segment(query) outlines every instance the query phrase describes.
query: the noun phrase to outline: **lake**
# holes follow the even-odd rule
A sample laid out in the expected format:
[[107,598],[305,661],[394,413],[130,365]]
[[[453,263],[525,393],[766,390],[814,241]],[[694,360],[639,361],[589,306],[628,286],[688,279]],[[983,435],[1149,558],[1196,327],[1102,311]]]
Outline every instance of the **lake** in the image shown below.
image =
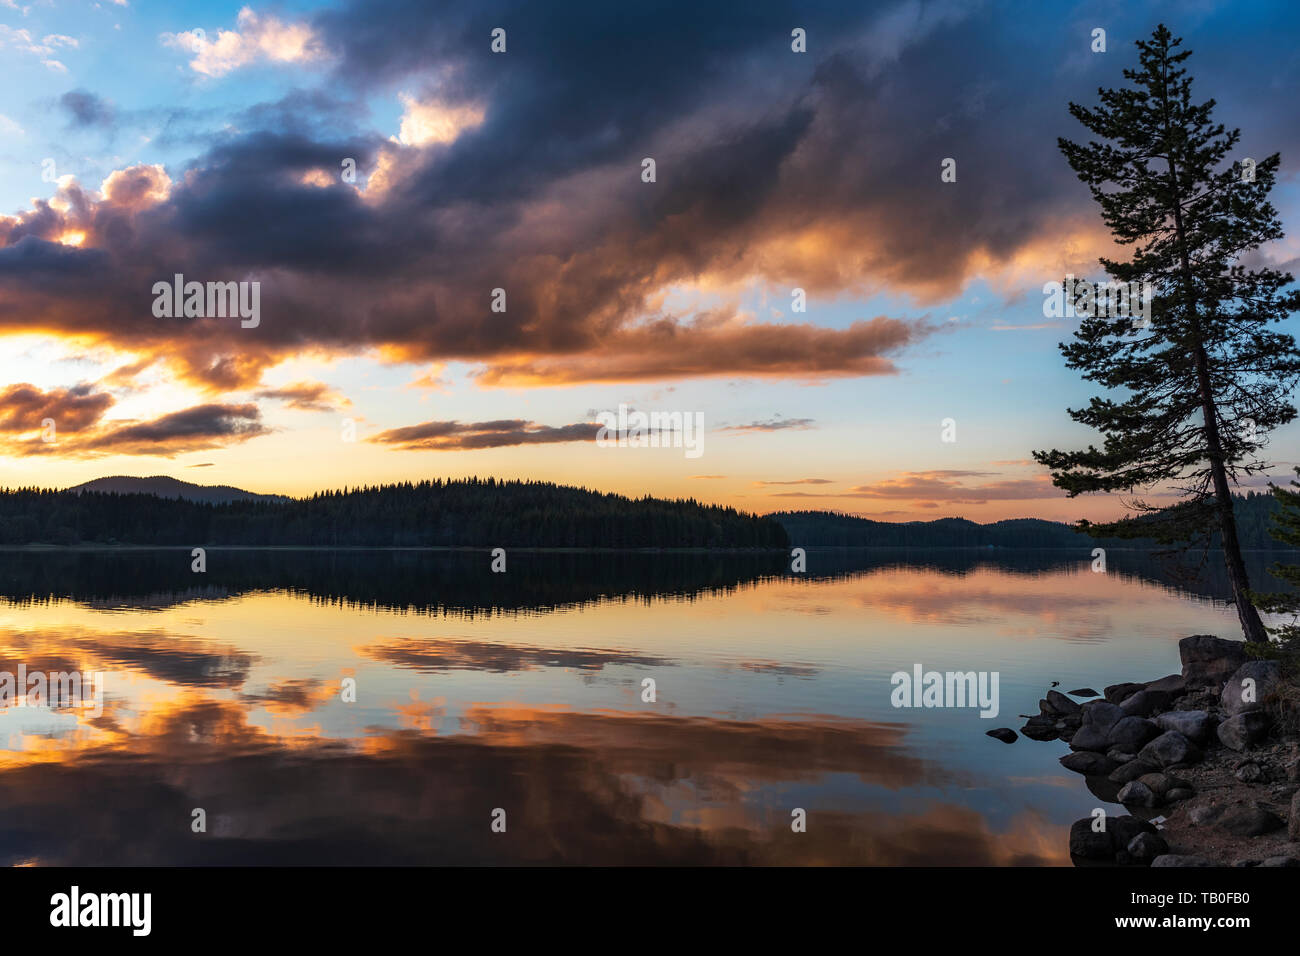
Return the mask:
[[[1065,744],[993,740],[985,730],[1022,725],[1053,680],[1065,691],[1178,672],[1177,639],[1195,633],[1240,636],[1215,555],[1208,575],[1193,581],[1144,553],[1111,552],[1105,573],[1093,572],[1091,552],[809,551],[807,574],[792,574],[783,554],[510,553],[505,573],[493,573],[489,552],[210,550],[204,573],[192,572],[189,550],[0,551],[0,672],[102,672],[102,706],[8,706],[0,711],[0,848],[6,864],[607,864],[1068,865],[1068,825],[1100,804],[1081,778],[1057,765]],[[892,673],[928,670],[997,673],[999,714],[988,720],[971,707],[897,708],[891,703]],[[1267,588],[1262,569],[1276,556],[1253,555],[1252,581]]]

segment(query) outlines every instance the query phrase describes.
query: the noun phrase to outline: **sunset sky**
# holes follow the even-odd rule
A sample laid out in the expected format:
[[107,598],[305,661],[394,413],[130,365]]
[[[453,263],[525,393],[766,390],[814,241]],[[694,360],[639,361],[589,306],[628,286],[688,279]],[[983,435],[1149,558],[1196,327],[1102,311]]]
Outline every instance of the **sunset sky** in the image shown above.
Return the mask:
[[[1095,437],[1065,415],[1094,394],[1057,352],[1075,321],[1044,318],[1043,285],[1067,273],[1098,278],[1097,256],[1114,252],[1092,201],[1057,149],[1057,137],[1087,138],[1066,110],[1069,100],[1090,103],[1136,62],[1133,44],[1162,21],[1185,40],[1198,99],[1217,99],[1217,120],[1242,129],[1241,156],[1283,155],[1274,202],[1289,236],[1260,250],[1257,261],[1300,272],[1300,190],[1297,186],[1300,9],[1286,2],[1066,3],[436,3],[395,0],[261,5],[215,2],[0,0],[0,485],[66,486],[107,474],[155,475],[290,494],[366,483],[473,475],[542,479],[637,495],[691,496],[752,510],[833,509],[893,520],[944,516],[1098,518],[1119,513],[1117,498],[1066,499],[1030,458],[1031,449],[1081,447]],[[704,415],[702,455],[674,448],[598,448],[592,421],[617,407]],[[260,282],[260,319],[156,317],[153,285],[181,273],[188,282]],[[1300,425],[1288,426],[1265,451],[1280,477],[1300,460]],[[807,52],[791,50],[793,29],[806,30]],[[956,159],[956,183],[940,180],[946,158]],[[1106,30],[1106,53],[1092,52],[1094,29]],[[493,29],[505,30],[506,52],[492,52]],[[655,182],[643,182],[643,159],[655,159]],[[794,311],[794,288],[806,290],[807,311]],[[506,290],[506,311],[491,310],[496,288]],[[54,419],[57,439],[42,440],[43,420]],[[957,441],[940,440],[951,417]]]

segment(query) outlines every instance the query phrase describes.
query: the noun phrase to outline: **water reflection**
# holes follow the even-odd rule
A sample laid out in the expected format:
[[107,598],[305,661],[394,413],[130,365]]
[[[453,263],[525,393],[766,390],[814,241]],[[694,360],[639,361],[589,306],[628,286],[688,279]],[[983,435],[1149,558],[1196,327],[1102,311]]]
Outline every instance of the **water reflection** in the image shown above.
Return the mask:
[[[691,598],[729,592],[776,577],[790,577],[788,557],[781,553],[621,552],[513,552],[508,578],[483,573],[488,564],[487,551],[216,549],[207,551],[207,572],[193,574],[189,549],[49,550],[0,550],[0,597],[17,604],[67,598],[102,609],[166,607],[187,601],[224,599],[253,591],[284,591],[346,606],[422,612],[464,614],[553,609],[613,599]],[[836,580],[872,572],[928,567],[957,578],[989,568],[1031,576],[1062,571],[1083,575],[1092,564],[1089,547],[1072,551],[841,549],[811,550],[805,581]],[[1193,596],[1226,600],[1232,595],[1219,559],[1165,559],[1143,552],[1110,551],[1108,558],[1110,576],[1139,580]],[[1294,561],[1295,555],[1255,552],[1247,554],[1248,571],[1260,591],[1284,588],[1268,571],[1276,560]]]
[[[204,577],[190,573],[188,551],[0,553],[0,668],[104,671],[108,687],[102,715],[11,706],[0,714],[0,852],[9,864],[532,864],[537,863],[1066,865],[1067,826],[1097,801],[1054,761],[1054,744],[1005,746],[982,735],[990,726],[1014,725],[1053,679],[1095,684],[1177,669],[1176,638],[1194,632],[1230,633],[1231,614],[1214,599],[1214,582],[1189,593],[1136,555],[1111,557],[1112,574],[1091,574],[1089,556],[812,552],[807,576],[789,575],[782,554],[512,554],[507,575],[492,574],[481,553],[212,551]],[[889,705],[889,674],[917,662],[943,669],[999,670],[1003,715],[990,723],[970,711],[899,711]],[[793,809],[807,810],[807,833],[791,831]],[[192,810],[207,812],[207,833],[191,832]],[[496,807],[507,813],[506,834],[489,828]],[[355,680],[355,702],[341,691]]]

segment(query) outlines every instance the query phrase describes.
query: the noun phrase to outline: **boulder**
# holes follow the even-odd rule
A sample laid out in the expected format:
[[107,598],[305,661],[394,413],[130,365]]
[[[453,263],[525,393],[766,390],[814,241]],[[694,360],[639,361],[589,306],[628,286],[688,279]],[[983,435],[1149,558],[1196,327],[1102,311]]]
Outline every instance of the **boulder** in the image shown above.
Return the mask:
[[1160,772],[1154,772],[1140,776],[1138,780],[1150,788],[1157,797],[1164,797],[1170,791],[1177,788],[1190,788],[1190,783],[1178,777]]
[[997,728],[992,730],[986,731],[986,735],[1001,741],[1006,744],[1014,743],[1018,739],[1018,735],[1011,728]]
[[1078,820],[1073,823],[1070,830],[1069,849],[1071,856],[1089,860],[1112,860],[1116,852],[1113,837],[1109,827],[1103,832],[1094,832],[1094,819],[1090,817]]
[[1169,850],[1168,844],[1158,833],[1148,832],[1143,832],[1134,837],[1126,847],[1129,856],[1137,862],[1148,862],[1159,856],[1167,854]]
[[1147,717],[1159,711],[1168,709],[1172,701],[1172,696],[1169,692],[1147,689],[1143,689],[1131,695],[1120,704],[1121,710],[1127,715],[1143,717]]
[[1280,666],[1277,661],[1251,660],[1240,666],[1225,683],[1219,700],[1225,713],[1230,717],[1242,713],[1261,710],[1263,697],[1274,688],[1280,677]]
[[1105,754],[1117,764],[1123,764],[1128,763],[1135,759],[1135,754],[1126,752],[1116,747],[1112,747]]
[[1117,705],[1132,694],[1145,689],[1145,685],[1141,683],[1126,682],[1106,687],[1104,691],[1105,700],[1112,704]]
[[1120,748],[1124,752],[1136,754],[1149,742],[1160,735],[1161,731],[1156,723],[1143,717],[1129,716],[1121,719],[1112,726],[1107,735],[1108,746]]
[[1099,753],[1087,751],[1079,751],[1064,756],[1060,758],[1061,765],[1069,770],[1086,775],[1108,775],[1115,769],[1115,764],[1110,759]]
[[1155,826],[1145,820],[1127,814],[1107,818],[1107,829],[1113,838],[1113,848],[1117,853],[1125,849],[1132,839],[1141,833],[1148,832],[1152,833],[1156,832]]
[[1168,693],[1174,697],[1182,695],[1187,689],[1186,682],[1181,674],[1172,674],[1157,680],[1149,682],[1144,686],[1147,691],[1158,691]]
[[1194,789],[1187,787],[1176,787],[1170,789],[1165,795],[1165,799],[1169,802],[1179,802],[1189,799],[1195,795]]
[[1109,781],[1118,784],[1125,784],[1142,776],[1158,770],[1156,766],[1139,759],[1135,759],[1121,765],[1109,775]]
[[1211,804],[1193,807],[1188,813],[1188,819],[1193,825],[1202,826],[1212,822],[1219,817],[1222,811],[1221,807]]
[[1126,806],[1137,806],[1147,808],[1154,808],[1159,804],[1159,800],[1155,793],[1145,784],[1140,780],[1132,780],[1121,788],[1117,797],[1118,801]]
[[1254,837],[1275,831],[1285,826],[1284,821],[1274,813],[1257,805],[1245,805],[1232,808],[1223,814],[1218,821],[1219,826],[1232,835],[1242,837]]
[[1161,768],[1168,768],[1174,765],[1185,765],[1199,761],[1201,754],[1197,747],[1183,735],[1176,731],[1167,731],[1153,739],[1140,750],[1138,759],[1150,764],[1154,764]]
[[1038,741],[1045,741],[1054,740],[1059,736],[1059,732],[1055,725],[1055,718],[1039,715],[1029,719],[1021,729],[1021,733],[1027,738]]
[[1103,700],[1085,702],[1081,707],[1082,727],[1093,727],[1104,732],[1125,716],[1119,706]]
[[1170,711],[1155,718],[1156,724],[1164,730],[1177,731],[1198,745],[1204,745],[1214,725],[1212,716],[1206,710],[1189,710],[1187,711]]
[[1220,743],[1234,750],[1242,751],[1266,736],[1271,726],[1271,719],[1264,711],[1249,711],[1230,718],[1218,725],[1217,734]]
[[1082,706],[1057,690],[1049,690],[1046,695],[1046,703],[1053,713],[1063,716],[1078,713]]
[[1072,750],[1081,751],[1105,752],[1111,745],[1106,733],[1094,727],[1083,726],[1070,737],[1069,745]]
[[1182,663],[1182,675],[1188,688],[1210,686],[1218,689],[1247,659],[1244,641],[1225,640],[1209,635],[1193,635],[1179,641],[1180,658]]
[[1263,867],[1300,867],[1300,858],[1289,856],[1278,856],[1265,859],[1259,865]]
[[1099,696],[1097,691],[1089,687],[1073,690],[1068,692],[1070,696],[1079,697],[1088,697],[1090,698]]
[[1152,863],[1152,867],[1210,867],[1215,865],[1203,857],[1191,855],[1165,854],[1155,858]]

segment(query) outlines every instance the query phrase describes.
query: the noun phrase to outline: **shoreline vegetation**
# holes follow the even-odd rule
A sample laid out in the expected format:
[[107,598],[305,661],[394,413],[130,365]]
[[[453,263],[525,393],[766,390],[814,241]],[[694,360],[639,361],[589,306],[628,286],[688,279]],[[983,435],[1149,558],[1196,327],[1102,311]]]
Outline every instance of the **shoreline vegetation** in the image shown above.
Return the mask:
[[[197,485],[168,478],[111,477],[63,490],[32,488],[0,489],[0,548],[53,548],[193,547],[463,549],[506,547],[564,551],[785,550],[794,547],[814,548],[999,549],[1156,551],[1163,547],[1152,539],[1094,537],[1065,523],[1033,518],[1008,519],[982,524],[959,517],[894,523],[829,511],[774,512],[763,516],[690,499],[636,498],[551,483],[488,479],[437,480],[325,491],[303,498],[255,494],[227,486]],[[1234,498],[1242,550],[1264,552],[1288,551],[1268,533],[1280,505],[1272,494],[1252,493]],[[1216,551],[1220,543],[1210,537],[1205,548]]]
[[788,536],[780,524],[770,519],[688,499],[632,498],[550,483],[471,478],[457,481],[430,480],[324,492],[302,499],[203,500],[146,493],[32,489],[0,490],[0,545],[77,544],[175,546],[474,547],[769,549],[788,547]]

